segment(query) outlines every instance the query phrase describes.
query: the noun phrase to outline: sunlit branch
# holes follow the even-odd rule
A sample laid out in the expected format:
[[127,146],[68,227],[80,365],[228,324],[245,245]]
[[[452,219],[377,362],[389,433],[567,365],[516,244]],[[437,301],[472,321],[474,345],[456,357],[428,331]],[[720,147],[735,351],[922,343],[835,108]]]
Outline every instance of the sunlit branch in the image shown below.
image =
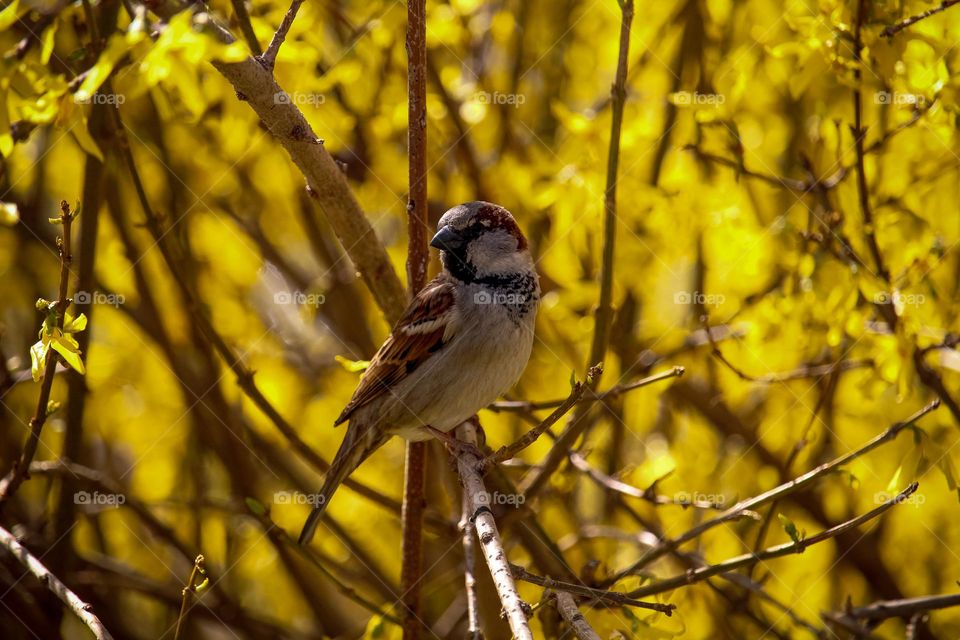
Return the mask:
[[647,597],[699,582],[711,577],[725,573],[760,562],[795,553],[802,553],[809,547],[837,536],[844,532],[855,528],[881,515],[894,506],[901,503],[917,490],[918,484],[914,482],[891,499],[872,510],[807,538],[771,547],[756,553],[744,554],[719,563],[695,569],[673,577],[657,581],[629,592],[628,596],[636,598]]
[[97,640],[112,640],[112,636],[99,619],[92,611],[92,606],[82,600],[42,564],[38,558],[33,555],[17,541],[16,537],[4,528],[0,526],[0,544],[11,554],[32,574],[72,611],[87,627],[94,635]]
[[905,420],[894,424],[859,448],[821,465],[810,471],[761,494],[741,501],[722,513],[697,525],[676,538],[667,540],[642,555],[640,559],[605,582],[605,586],[612,584],[644,567],[654,560],[695,539],[707,531],[721,524],[743,517],[744,512],[792,494],[804,488],[827,474],[884,444],[893,440],[902,431],[939,406],[939,401],[934,401]]

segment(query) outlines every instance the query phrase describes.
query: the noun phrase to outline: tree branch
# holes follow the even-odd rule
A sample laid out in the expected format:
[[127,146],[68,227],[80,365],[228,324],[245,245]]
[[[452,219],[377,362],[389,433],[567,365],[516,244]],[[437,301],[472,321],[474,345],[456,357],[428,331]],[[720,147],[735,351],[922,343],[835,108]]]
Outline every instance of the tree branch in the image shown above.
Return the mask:
[[579,640],[601,640],[599,635],[595,632],[578,609],[575,600],[568,592],[558,591],[554,595],[557,608],[565,622],[569,625]]
[[[426,43],[426,31],[425,0],[409,0],[407,4],[406,48],[408,57],[408,137],[409,189],[407,205],[408,231],[407,280],[411,298],[425,285],[429,258],[427,242],[427,162]],[[423,576],[422,529],[426,501],[424,488],[427,459],[427,442],[407,442],[404,475],[404,495],[402,515],[402,550],[401,587],[404,605],[403,620],[403,640],[419,640],[422,626],[420,616],[420,584]]]
[[[479,471],[482,461],[477,454],[465,450],[457,458],[458,469],[464,492],[469,501],[471,517],[475,525],[478,539],[513,635],[516,640],[533,640],[527,619],[528,604],[524,603],[517,592],[512,573],[494,517],[489,507],[490,497],[485,487]],[[476,426],[471,422],[465,422],[457,428],[457,439],[475,447],[477,443]]]
[[927,10],[903,20],[893,25],[887,27],[880,33],[881,37],[889,38],[895,35],[901,31],[927,18],[942,12],[954,5],[960,3],[960,0],[943,0],[939,6]]
[[264,68],[272,73],[280,47],[284,42],[289,31],[304,0],[292,0],[291,5],[286,13],[265,52],[257,58]]
[[[51,343],[45,354],[43,375],[35,411],[29,423],[30,431],[22,452],[9,473],[0,483],[0,507],[6,503],[16,492],[24,481],[29,478],[29,467],[37,451],[42,430],[48,416],[48,407],[59,356]],[[62,331],[67,308],[71,302],[68,296],[68,288],[72,258],[71,249],[71,230],[73,219],[76,214],[71,214],[67,201],[61,201],[59,221],[63,230],[62,237],[58,238],[58,247],[60,258],[60,267],[58,297],[54,307],[56,318],[56,329]]]
[[892,425],[882,433],[855,450],[823,464],[808,472],[759,495],[743,500],[717,516],[701,523],[676,538],[664,541],[647,552],[635,563],[606,581],[603,586],[608,586],[633,573],[658,558],[673,551],[683,544],[692,540],[718,525],[743,517],[744,513],[769,502],[780,499],[796,492],[843,465],[894,439],[899,433],[939,406],[938,400],[931,403],[905,420]]
[[634,598],[647,597],[699,582],[716,575],[722,574],[763,561],[795,553],[803,553],[807,547],[832,538],[857,527],[881,515],[894,506],[902,502],[917,490],[919,484],[914,482],[898,494],[875,509],[830,528],[810,537],[768,548],[759,552],[740,555],[720,563],[691,570],[679,575],[652,583],[629,592],[629,596]]
[[0,544],[5,548],[31,573],[66,605],[91,631],[98,640],[112,640],[112,636],[99,619],[92,611],[91,605],[83,601],[72,591],[68,588],[35,557],[17,541],[16,537],[4,528],[0,526]]

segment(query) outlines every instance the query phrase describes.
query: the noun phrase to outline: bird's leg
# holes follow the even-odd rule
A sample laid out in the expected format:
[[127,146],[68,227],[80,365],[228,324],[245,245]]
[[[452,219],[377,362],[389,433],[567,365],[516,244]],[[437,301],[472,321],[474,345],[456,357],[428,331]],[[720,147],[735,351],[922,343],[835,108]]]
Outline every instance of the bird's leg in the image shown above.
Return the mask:
[[467,454],[475,456],[479,460],[485,460],[485,455],[481,449],[472,443],[464,442],[458,439],[450,433],[439,430],[431,426],[427,425],[426,430],[445,445],[451,456],[458,458],[462,455]]

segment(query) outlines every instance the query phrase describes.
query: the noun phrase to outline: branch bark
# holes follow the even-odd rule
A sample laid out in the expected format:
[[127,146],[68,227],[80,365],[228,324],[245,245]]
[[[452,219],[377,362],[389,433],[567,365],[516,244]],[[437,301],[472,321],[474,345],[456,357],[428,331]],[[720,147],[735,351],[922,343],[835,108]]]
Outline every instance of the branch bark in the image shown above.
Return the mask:
[[[494,517],[489,507],[490,499],[479,471],[482,463],[481,457],[473,452],[465,451],[458,456],[457,465],[464,492],[469,501],[471,517],[474,523],[480,545],[515,640],[534,640],[527,619],[527,613],[530,609],[529,605],[522,601],[517,591],[513,576]],[[477,443],[476,427],[471,421],[457,427],[457,439],[476,447]]]
[[[29,423],[30,431],[22,452],[9,473],[0,483],[0,508],[4,505],[16,492],[24,481],[29,478],[29,466],[35,456],[39,443],[42,430],[48,416],[48,406],[59,357],[56,350],[50,345],[45,355],[44,371],[35,411]],[[67,201],[61,201],[59,221],[62,226],[63,233],[59,241],[60,268],[58,298],[55,304],[56,328],[62,330],[67,307],[69,306],[68,289],[72,258],[71,249],[71,230],[74,214],[71,214]]]
[[[409,189],[407,206],[408,230],[407,280],[411,298],[425,285],[429,258],[427,242],[427,151],[426,128],[427,123],[426,84],[426,31],[425,0],[409,0],[406,33],[406,47],[408,58],[408,137]],[[426,507],[425,480],[427,457],[427,442],[406,442],[402,522],[402,551],[401,584],[404,605],[403,624],[403,640],[419,640],[423,625],[420,616],[420,585],[423,576],[422,539],[423,515]]]
[[15,536],[4,528],[0,526],[0,544],[5,548],[31,573],[66,605],[91,631],[98,640],[112,640],[112,636],[92,610],[91,606],[69,589],[34,556],[18,542]]

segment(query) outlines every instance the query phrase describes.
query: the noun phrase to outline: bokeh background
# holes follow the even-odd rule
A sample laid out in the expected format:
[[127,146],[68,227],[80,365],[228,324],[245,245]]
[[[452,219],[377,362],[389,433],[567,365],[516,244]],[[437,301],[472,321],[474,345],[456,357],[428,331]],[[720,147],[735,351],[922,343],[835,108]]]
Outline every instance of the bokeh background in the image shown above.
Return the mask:
[[[3,362],[0,456],[5,474],[23,445],[37,395],[28,357],[42,320],[35,300],[56,298],[59,201],[80,205],[70,291],[84,291],[86,376],[63,372],[51,397],[62,404],[44,430],[37,458],[51,466],[25,484],[0,520],[85,598],[119,638],[171,638],[193,555],[204,554],[212,584],[188,619],[187,638],[400,637],[397,626],[346,598],[331,575],[383,611],[395,611],[398,594],[403,445],[394,440],[354,475],[383,499],[340,491],[308,559],[289,545],[310,507],[300,498],[322,479],[240,387],[195,318],[202,313],[250,371],[263,394],[310,447],[329,461],[343,434],[330,426],[356,386],[360,368],[389,330],[288,156],[210,62],[250,53],[234,3],[221,0],[172,12],[165,2],[19,0],[0,11],[0,200],[0,315]],[[614,319],[601,389],[683,365],[687,374],[621,395],[588,414],[593,426],[576,446],[593,468],[676,501],[735,503],[855,448],[938,397],[960,399],[960,359],[955,352],[960,274],[958,95],[960,6],[885,38],[883,28],[936,4],[915,0],[866,1],[857,65],[857,0],[686,0],[635,4],[617,194]],[[533,359],[510,399],[562,399],[586,369],[597,301],[613,82],[621,15],[615,0],[455,0],[427,3],[429,198],[433,222],[450,205],[481,198],[507,206],[530,238],[544,292]],[[945,405],[893,441],[750,519],[718,527],[687,547],[713,561],[790,540],[783,521],[811,534],[872,508],[914,479],[921,485],[909,502],[850,534],[753,568],[749,574],[793,613],[719,579],[661,596],[679,607],[672,618],[621,609],[584,611],[603,638],[847,637],[819,614],[880,599],[956,592],[960,569],[956,465],[960,418]],[[406,258],[406,6],[401,2],[305,2],[277,61],[276,78],[336,158],[400,274]],[[602,578],[636,561],[657,530],[674,537],[711,513],[614,494],[566,464],[534,500],[498,510],[511,561],[545,574],[543,540],[582,579]],[[462,637],[464,604],[458,482],[441,447],[430,453],[423,618],[437,638]],[[0,625],[6,638],[85,637],[83,631],[9,555],[0,556]],[[165,222],[163,240],[196,300],[185,298],[152,235],[108,113],[118,108],[148,201]],[[480,416],[491,447],[511,442],[530,426],[515,412],[483,411]],[[253,36],[264,47],[288,7],[281,1],[247,2]],[[482,610],[488,638],[508,637],[485,566],[478,563]],[[869,223],[858,190],[854,93],[860,92]],[[960,637],[960,613],[934,611],[919,637]],[[545,456],[552,443],[544,437],[502,472],[518,482]],[[617,585],[622,590],[686,569],[669,555]],[[228,47],[195,26],[212,14],[240,38]],[[97,483],[57,469],[61,457],[95,470]],[[903,637],[904,621],[893,619],[875,630],[878,638]],[[540,609],[532,621],[537,637],[556,637]],[[539,602],[542,588],[520,584],[525,600]]]

